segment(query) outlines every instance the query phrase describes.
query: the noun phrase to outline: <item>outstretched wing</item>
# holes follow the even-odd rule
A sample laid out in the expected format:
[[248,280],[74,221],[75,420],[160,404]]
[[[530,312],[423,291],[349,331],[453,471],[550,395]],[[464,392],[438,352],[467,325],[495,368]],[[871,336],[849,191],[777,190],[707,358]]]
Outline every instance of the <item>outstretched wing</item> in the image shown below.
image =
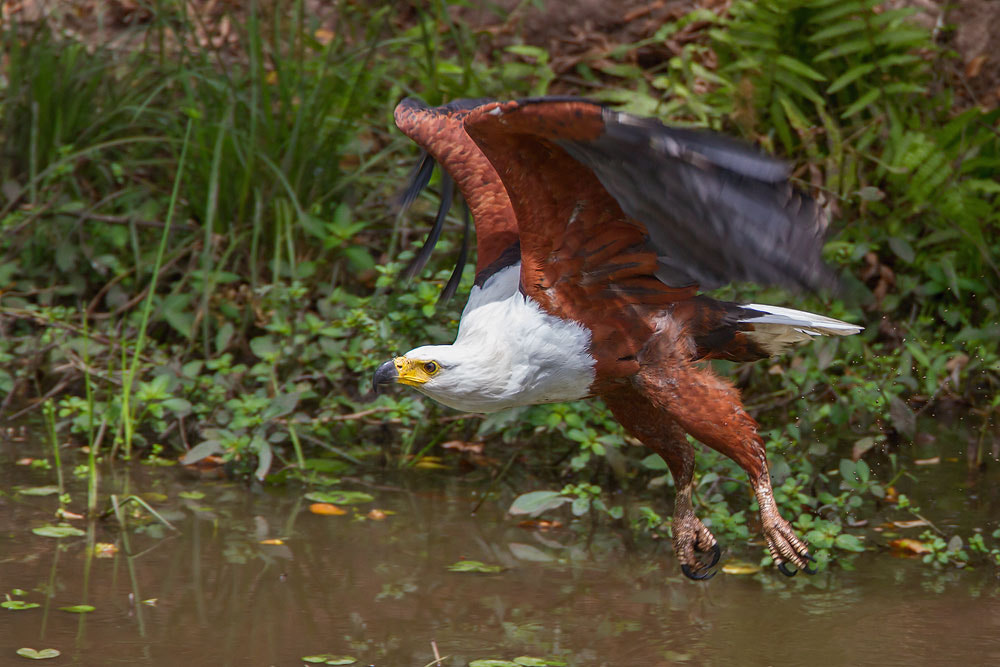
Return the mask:
[[632,224],[646,234],[657,257],[656,276],[669,286],[697,285],[708,290],[736,281],[750,281],[804,290],[833,286],[833,275],[820,259],[825,218],[819,205],[790,185],[788,165],[740,142],[708,132],[668,127],[656,120],[614,111],[592,102],[561,98],[535,98],[511,102],[486,104],[472,110],[465,119],[466,130],[496,168],[510,196],[518,223],[524,255],[531,254],[525,238],[537,238],[541,243],[533,255],[543,261],[546,239],[599,231],[607,224]]

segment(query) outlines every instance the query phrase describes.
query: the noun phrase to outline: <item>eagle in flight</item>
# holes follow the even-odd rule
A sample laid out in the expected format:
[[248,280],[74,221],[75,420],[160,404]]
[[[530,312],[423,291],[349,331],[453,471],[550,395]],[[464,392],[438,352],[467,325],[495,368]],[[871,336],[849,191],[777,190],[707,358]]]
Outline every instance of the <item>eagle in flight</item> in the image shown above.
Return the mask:
[[[696,515],[692,503],[693,449],[685,434],[735,460],[747,473],[759,505],[763,533],[774,563],[788,577],[800,569],[815,573],[807,547],[779,513],[772,492],[764,444],[735,387],[698,362],[715,359],[753,362],[820,335],[851,335],[862,328],[832,318],[777,306],[724,302],[699,293],[739,280],[810,291],[833,286],[836,279],[820,258],[826,216],[816,202],[790,185],[788,165],[740,142],[711,132],[671,127],[578,98],[544,97],[504,102],[486,99],[460,100],[433,109],[417,99],[404,99],[395,110],[396,125],[425,151],[403,200],[411,202],[427,183],[436,162],[443,167],[442,205],[427,243],[410,270],[419,271],[437,240],[456,185],[475,219],[477,274],[453,344],[420,346],[379,366],[372,380],[376,391],[394,382],[407,385],[444,404],[466,412],[491,412],[517,406],[600,397],[627,431],[666,461],[676,483],[672,544],[684,575],[696,580],[712,576],[720,551],[716,539]],[[455,290],[460,267],[445,291]]]

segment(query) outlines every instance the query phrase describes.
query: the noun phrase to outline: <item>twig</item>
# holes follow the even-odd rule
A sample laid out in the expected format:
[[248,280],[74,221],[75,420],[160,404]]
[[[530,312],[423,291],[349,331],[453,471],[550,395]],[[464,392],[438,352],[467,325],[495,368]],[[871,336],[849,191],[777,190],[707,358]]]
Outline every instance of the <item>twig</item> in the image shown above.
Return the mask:
[[451,656],[446,656],[442,657],[439,652],[438,648],[435,641],[431,639],[431,644],[435,659],[425,665],[424,667],[431,667],[435,665],[439,667],[443,664],[443,660]]

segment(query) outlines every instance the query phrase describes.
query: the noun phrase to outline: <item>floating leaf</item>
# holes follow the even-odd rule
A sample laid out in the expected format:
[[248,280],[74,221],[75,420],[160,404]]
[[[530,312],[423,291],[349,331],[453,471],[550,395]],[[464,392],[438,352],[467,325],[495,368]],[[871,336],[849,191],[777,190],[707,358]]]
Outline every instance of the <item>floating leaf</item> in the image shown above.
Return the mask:
[[205,498],[205,493],[198,491],[183,491],[178,494],[181,498],[193,500],[199,500]]
[[534,491],[517,496],[508,510],[511,515],[528,514],[536,515],[548,510],[556,508],[572,500],[564,496],[560,492],[552,491]]
[[86,534],[85,531],[69,525],[61,524],[59,525],[47,525],[32,529],[33,533],[40,536],[58,538],[74,536],[82,536]]
[[309,511],[314,514],[328,516],[335,516],[348,514],[346,510],[330,503],[312,503],[309,507]]
[[446,442],[440,446],[444,449],[452,449],[461,452],[480,454],[483,452],[484,447],[484,443],[478,443],[455,440]]
[[497,659],[484,659],[480,660],[476,660],[469,663],[469,667],[519,667],[517,663],[512,661]]
[[725,574],[740,575],[748,575],[757,573],[761,570],[760,566],[755,564],[744,561],[729,561],[722,565],[721,569]]
[[268,539],[262,540],[258,543],[264,545],[275,546],[284,545],[284,540],[277,538]]
[[931,549],[925,544],[916,539],[904,538],[889,541],[890,548],[896,553],[906,555],[921,555],[931,553]]
[[542,531],[555,530],[563,527],[562,523],[558,521],[554,521],[539,519],[529,519],[518,523],[518,526],[525,529]]
[[56,494],[60,491],[56,485],[47,485],[45,486],[41,486],[18,489],[17,492],[23,495],[32,496],[46,496]]
[[567,663],[563,661],[552,659],[545,659],[527,656],[522,656],[514,659],[514,664],[524,667],[564,667]]
[[414,467],[420,469],[439,469],[441,470],[450,468],[451,467],[435,460],[430,460],[429,457],[423,457],[414,464]]
[[85,604],[76,605],[61,607],[58,609],[71,613],[88,613],[94,611],[95,607]]
[[59,656],[61,653],[59,650],[51,648],[46,648],[41,650],[37,650],[32,648],[20,648],[15,652],[20,656],[26,658],[37,660],[54,658]]
[[15,610],[24,610],[39,607],[40,603],[29,602],[22,600],[6,600],[0,604],[0,608]]
[[317,491],[306,494],[304,498],[319,503],[344,504],[356,504],[374,501],[374,497],[368,493],[353,491],[333,490],[335,491]]
[[118,547],[112,543],[104,543],[100,542],[95,544],[94,549],[95,556],[99,558],[110,558],[118,552]]
[[480,561],[472,560],[462,560],[448,566],[448,570],[453,572],[468,573],[477,573],[492,574],[499,573],[503,568],[498,565],[489,565]]
[[538,562],[550,562],[556,559],[551,555],[546,553],[533,545],[511,542],[508,546],[512,554],[518,559],[523,561]]
[[350,665],[357,662],[356,658],[349,656],[340,656],[327,653],[301,657],[304,662],[316,664],[337,665]]

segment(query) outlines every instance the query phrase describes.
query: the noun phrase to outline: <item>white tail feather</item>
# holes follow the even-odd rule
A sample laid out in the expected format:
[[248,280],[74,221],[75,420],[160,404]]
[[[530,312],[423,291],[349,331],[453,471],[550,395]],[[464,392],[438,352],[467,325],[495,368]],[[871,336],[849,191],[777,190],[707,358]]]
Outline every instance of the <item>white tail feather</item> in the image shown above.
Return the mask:
[[806,342],[819,335],[830,335],[843,336],[856,334],[863,330],[863,327],[813,313],[775,306],[759,304],[745,304],[745,308],[753,310],[763,314],[744,318],[739,321],[754,325],[754,331],[745,334],[759,344],[763,349],[772,354],[778,354],[791,345]]

